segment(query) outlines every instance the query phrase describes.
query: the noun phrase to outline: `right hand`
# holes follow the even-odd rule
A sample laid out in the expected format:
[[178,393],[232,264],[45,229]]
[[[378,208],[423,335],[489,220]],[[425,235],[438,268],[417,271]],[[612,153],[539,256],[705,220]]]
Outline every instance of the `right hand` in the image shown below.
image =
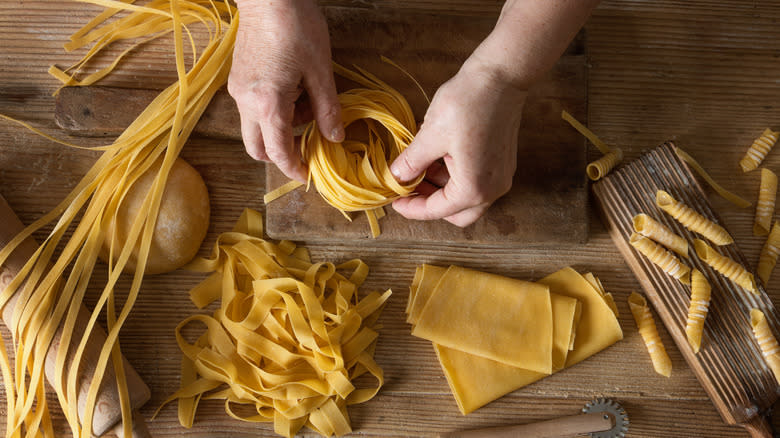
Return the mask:
[[276,2],[259,2],[252,0],[240,0],[238,4],[240,17],[228,87],[229,94],[236,100],[241,118],[242,135],[247,153],[255,159],[274,162],[288,178],[304,182],[308,175],[299,150],[293,143],[293,123],[297,100],[304,90],[308,93],[312,114],[323,136],[333,142],[343,141],[344,129],[332,70],[329,37],[326,21],[315,0],[280,0]]

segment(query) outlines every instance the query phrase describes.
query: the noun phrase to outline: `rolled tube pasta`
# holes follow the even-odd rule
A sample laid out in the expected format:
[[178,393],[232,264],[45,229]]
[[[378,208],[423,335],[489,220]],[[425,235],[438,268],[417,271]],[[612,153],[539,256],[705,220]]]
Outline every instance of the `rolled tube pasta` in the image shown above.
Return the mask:
[[669,229],[669,228],[658,222],[646,214],[643,213],[633,216],[633,227],[634,231],[658,243],[684,257],[688,258],[688,244],[686,240]]
[[628,300],[629,306],[641,336],[645,344],[649,354],[655,371],[659,374],[668,377],[671,375],[672,365],[671,361],[661,340],[655,323],[646,301],[644,297],[636,292],[632,292]]
[[667,192],[659,189],[656,194],[656,205],[679,222],[688,229],[692,231],[700,234],[717,245],[727,245],[733,243],[733,239],[726,230],[695,211],[683,203],[678,201]]
[[711,287],[705,277],[699,270],[693,269],[691,279],[691,296],[687,321],[685,330],[688,341],[695,353],[699,353],[703,333],[704,323],[708,313],[709,306],[711,295]]
[[586,173],[591,180],[596,181],[607,175],[616,165],[622,161],[623,157],[623,153],[621,149],[615,148],[600,158],[588,164],[586,168]]
[[747,150],[744,157],[740,161],[740,165],[743,171],[746,172],[756,169],[761,163],[777,141],[780,133],[775,132],[768,128],[766,128],[759,138],[755,139],[751,146]]
[[765,287],[767,285],[778,258],[780,255],[780,223],[775,222],[769,235],[761,251],[757,268],[757,273],[763,284]]
[[699,258],[720,273],[745,289],[750,291],[756,295],[758,293],[755,282],[754,276],[741,265],[732,259],[717,252],[705,242],[700,239],[694,239],[694,248]]
[[761,168],[761,179],[757,204],[756,208],[753,232],[754,236],[764,236],[768,234],[770,229],[772,218],[774,214],[778,181],[777,174],[766,168]]
[[684,284],[690,284],[690,267],[683,263],[669,251],[647,238],[637,233],[632,233],[629,239],[629,243],[636,249],[666,273]]
[[751,325],[756,340],[761,350],[763,356],[779,383],[780,383],[780,347],[766,320],[765,315],[759,309],[752,309],[750,314],[751,318]]

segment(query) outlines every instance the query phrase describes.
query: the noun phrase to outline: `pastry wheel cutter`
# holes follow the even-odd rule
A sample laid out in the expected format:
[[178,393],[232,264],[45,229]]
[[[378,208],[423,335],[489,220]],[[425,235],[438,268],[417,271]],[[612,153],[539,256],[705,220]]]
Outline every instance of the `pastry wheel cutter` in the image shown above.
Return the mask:
[[629,422],[627,413],[618,403],[606,398],[597,398],[587,403],[582,409],[583,413],[538,422],[518,425],[493,427],[452,432],[439,435],[443,438],[505,438],[523,436],[543,438],[563,437],[588,434],[593,438],[623,438],[628,430]]

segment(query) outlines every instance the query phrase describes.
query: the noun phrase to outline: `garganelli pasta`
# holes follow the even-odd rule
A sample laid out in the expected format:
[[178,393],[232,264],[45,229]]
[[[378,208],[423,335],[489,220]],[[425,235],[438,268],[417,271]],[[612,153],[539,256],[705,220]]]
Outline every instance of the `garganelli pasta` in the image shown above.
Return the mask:
[[[13,367],[4,353],[0,362],[8,405],[6,437],[42,434],[54,436],[44,389],[44,363],[47,350],[57,328],[62,326],[62,335],[55,365],[56,381],[63,382],[56,395],[73,436],[91,437],[97,393],[108,366],[116,372],[125,437],[132,434],[131,409],[118,339],[119,333],[139,294],[162,196],[170,170],[200,116],[215,93],[227,82],[238,23],[236,7],[226,1],[196,0],[153,0],[141,6],[126,1],[82,0],[108,8],[72,36],[67,49],[73,50],[95,42],[82,60],[65,71],[52,67],[49,72],[65,85],[89,85],[110,73],[122,57],[138,45],[125,50],[107,67],[80,80],[67,71],[81,71],[87,62],[115,41],[139,37],[144,42],[165,35],[173,35],[177,81],[162,92],[111,145],[95,148],[104,152],[74,189],[58,206],[28,227],[0,251],[0,265],[20,242],[49,223],[56,222],[47,239],[0,296],[0,309],[16,294],[19,298],[10,328],[17,352]],[[74,324],[104,239],[114,242],[103,226],[111,221],[132,184],[161,158],[162,165],[145,199],[142,211],[129,231],[121,252],[112,245],[110,252],[119,256],[109,264],[107,281],[84,331],[75,334]],[[78,372],[87,340],[105,308],[107,337],[96,363],[96,369],[91,382],[82,382]],[[116,310],[115,286],[133,250],[138,252],[138,261],[124,304]],[[209,42],[198,52],[188,26],[194,23],[208,27]],[[189,36],[191,51],[191,69],[185,67],[185,39]],[[78,394],[85,385],[89,389],[80,407]],[[67,347],[75,336],[76,351]],[[72,223],[72,235],[62,240]],[[69,354],[72,358],[70,367],[65,365]],[[60,277],[66,279],[58,291]]]
[[725,229],[706,218],[683,203],[678,201],[667,192],[663,190],[658,190],[656,194],[656,205],[674,218],[689,230],[700,234],[708,239],[717,245],[727,245],[733,243],[733,239]]
[[591,180],[596,181],[607,175],[614,167],[622,161],[623,157],[623,153],[621,149],[615,148],[599,159],[588,164],[586,168],[586,173]]
[[773,270],[777,262],[778,256],[780,256],[780,224],[775,222],[769,234],[761,251],[756,271],[764,286],[767,286]]
[[633,217],[632,222],[634,231],[658,243],[684,257],[688,258],[688,244],[686,240],[672,231],[667,227],[645,214],[641,213]]
[[761,168],[761,179],[758,198],[756,208],[753,232],[754,236],[764,236],[768,234],[772,222],[772,218],[774,214],[778,181],[776,174],[767,168]]
[[568,111],[562,110],[561,117],[599,149],[604,156],[588,164],[586,168],[586,173],[591,180],[596,181],[607,175],[614,167],[622,161],[623,157],[623,153],[621,149],[617,148],[611,148],[601,140],[591,131],[567,112]]
[[684,284],[690,284],[690,267],[683,263],[679,259],[666,249],[647,238],[637,233],[632,233],[629,239],[629,243],[636,249],[666,273]]
[[[345,406],[370,400],[383,384],[383,372],[373,358],[377,336],[376,320],[392,291],[357,294],[368,273],[368,266],[358,259],[336,266],[330,263],[313,263],[289,241],[274,243],[262,239],[262,216],[256,211],[246,209],[234,230],[219,236],[211,257],[196,259],[188,265],[189,269],[212,274],[191,292],[192,300],[201,308],[220,298],[220,306],[212,316],[198,314],[185,319],[176,327],[176,338],[183,355],[181,388],[162,404],[179,399],[179,420],[184,427],[191,427],[200,399],[225,400],[225,410],[232,417],[249,422],[273,422],[276,433],[290,437],[305,425],[324,436],[341,435],[352,432]],[[206,326],[205,332],[192,343],[184,339],[182,329],[193,322]],[[356,388],[354,379],[367,373],[378,381],[374,387]],[[251,405],[252,416],[233,408],[239,405]]]
[[636,292],[632,292],[628,300],[629,306],[641,336],[646,346],[652,362],[654,369],[657,373],[667,377],[671,376],[672,364],[658,333],[656,325],[646,301],[644,297]]
[[692,272],[691,283],[691,295],[687,321],[685,331],[688,341],[695,353],[699,352],[703,335],[704,323],[707,316],[710,302],[711,292],[711,288],[705,276],[698,270],[694,269]]
[[700,239],[694,239],[694,248],[699,258],[720,273],[745,289],[756,294],[758,293],[753,275],[749,272],[741,265],[732,259],[717,252],[704,241]]
[[765,314],[757,309],[752,309],[750,313],[752,329],[756,340],[761,350],[762,354],[778,382],[780,384],[780,347],[766,320]]
[[740,165],[743,171],[746,172],[756,169],[761,163],[777,141],[780,134],[768,128],[766,128],[762,133],[760,137],[755,140],[746,152],[744,157],[740,161]]

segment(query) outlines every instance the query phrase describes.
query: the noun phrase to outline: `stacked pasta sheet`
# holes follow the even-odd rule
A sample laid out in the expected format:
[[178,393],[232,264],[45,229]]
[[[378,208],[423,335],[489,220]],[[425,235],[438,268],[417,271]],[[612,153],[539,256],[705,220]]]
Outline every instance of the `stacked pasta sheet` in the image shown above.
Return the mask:
[[406,311],[408,322],[413,325],[412,334],[431,341],[460,410],[466,414],[506,394],[583,360],[623,338],[610,296],[602,291],[596,277],[589,276],[591,282],[571,268],[565,268],[537,282],[528,282],[453,266],[446,268],[429,265],[418,266],[410,291],[410,296]]

